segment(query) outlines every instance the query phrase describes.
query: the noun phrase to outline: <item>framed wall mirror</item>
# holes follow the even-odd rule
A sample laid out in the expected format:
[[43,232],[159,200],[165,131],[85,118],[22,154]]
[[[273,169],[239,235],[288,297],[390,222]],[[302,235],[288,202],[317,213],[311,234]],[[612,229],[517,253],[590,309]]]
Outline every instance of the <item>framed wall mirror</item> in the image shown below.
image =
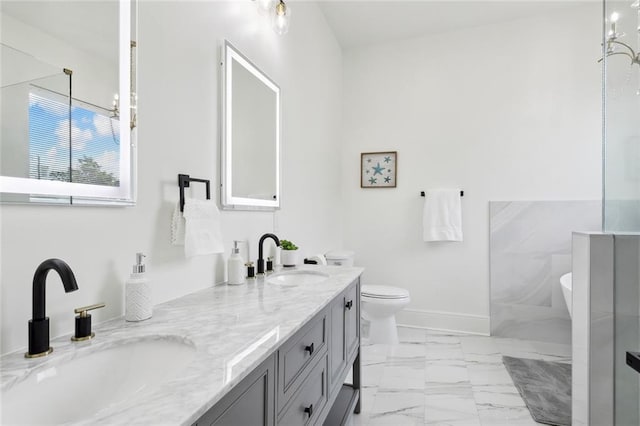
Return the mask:
[[224,209],[249,210],[274,210],[280,208],[280,87],[227,41],[222,46],[222,90],[223,94],[221,128],[221,204]]
[[135,131],[136,83],[135,76],[137,4],[135,0],[99,0],[86,2],[51,0],[4,0],[0,3],[1,53],[1,88],[0,99],[2,106],[0,149],[0,201],[18,203],[93,204],[131,205],[135,203],[135,178],[136,164]]

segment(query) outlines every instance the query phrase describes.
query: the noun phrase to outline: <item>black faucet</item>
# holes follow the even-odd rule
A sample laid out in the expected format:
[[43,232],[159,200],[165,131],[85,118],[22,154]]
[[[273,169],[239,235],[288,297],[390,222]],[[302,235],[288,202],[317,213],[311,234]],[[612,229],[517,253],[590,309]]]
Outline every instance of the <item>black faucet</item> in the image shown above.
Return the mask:
[[28,358],[32,358],[47,355],[54,350],[50,347],[49,324],[49,319],[46,315],[45,281],[49,271],[53,269],[58,273],[61,279],[66,293],[78,290],[78,286],[74,275],[68,264],[59,259],[49,259],[42,262],[35,271],[33,282],[32,305],[32,318],[28,324],[28,352],[24,355]]
[[259,241],[257,267],[257,274],[264,274],[264,270],[263,247],[263,243],[265,239],[270,238],[274,240],[277,246],[280,246],[280,241],[276,235],[270,233],[266,233],[261,237]]

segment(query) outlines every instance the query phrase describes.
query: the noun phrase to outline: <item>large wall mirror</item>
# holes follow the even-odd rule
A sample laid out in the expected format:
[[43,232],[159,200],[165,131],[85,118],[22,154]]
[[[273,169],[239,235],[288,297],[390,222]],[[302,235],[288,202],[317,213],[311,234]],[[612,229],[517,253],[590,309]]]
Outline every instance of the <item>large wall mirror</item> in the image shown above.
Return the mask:
[[135,203],[135,118],[136,97],[135,93],[136,23],[137,12],[135,0],[68,1],[64,0],[4,0],[0,3],[1,77],[0,198],[1,202],[76,204],[105,204],[129,205]]
[[221,204],[224,209],[255,210],[273,210],[280,207],[280,171],[279,167],[280,135],[280,90],[277,84],[229,43],[225,41],[222,54],[222,81],[223,103],[222,114],[221,185]]

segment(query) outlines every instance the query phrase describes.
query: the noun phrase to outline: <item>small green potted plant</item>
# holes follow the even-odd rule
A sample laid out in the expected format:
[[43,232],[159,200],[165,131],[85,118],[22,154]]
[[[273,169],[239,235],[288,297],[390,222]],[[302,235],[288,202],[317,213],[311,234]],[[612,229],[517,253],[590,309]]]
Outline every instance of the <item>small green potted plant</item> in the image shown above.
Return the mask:
[[281,262],[283,266],[287,267],[291,267],[296,266],[299,262],[299,255],[298,248],[295,244],[288,240],[280,240],[281,254]]

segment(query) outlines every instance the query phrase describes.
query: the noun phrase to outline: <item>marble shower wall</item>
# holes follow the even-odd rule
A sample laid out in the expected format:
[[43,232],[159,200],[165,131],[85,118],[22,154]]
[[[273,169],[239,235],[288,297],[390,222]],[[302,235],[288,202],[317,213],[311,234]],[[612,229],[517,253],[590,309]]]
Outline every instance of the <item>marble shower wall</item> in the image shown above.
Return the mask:
[[571,320],[562,295],[559,279],[563,274],[571,271],[571,251],[572,231],[597,231],[601,229],[601,201],[516,201],[512,202],[490,202],[491,335],[558,343],[571,343]]

